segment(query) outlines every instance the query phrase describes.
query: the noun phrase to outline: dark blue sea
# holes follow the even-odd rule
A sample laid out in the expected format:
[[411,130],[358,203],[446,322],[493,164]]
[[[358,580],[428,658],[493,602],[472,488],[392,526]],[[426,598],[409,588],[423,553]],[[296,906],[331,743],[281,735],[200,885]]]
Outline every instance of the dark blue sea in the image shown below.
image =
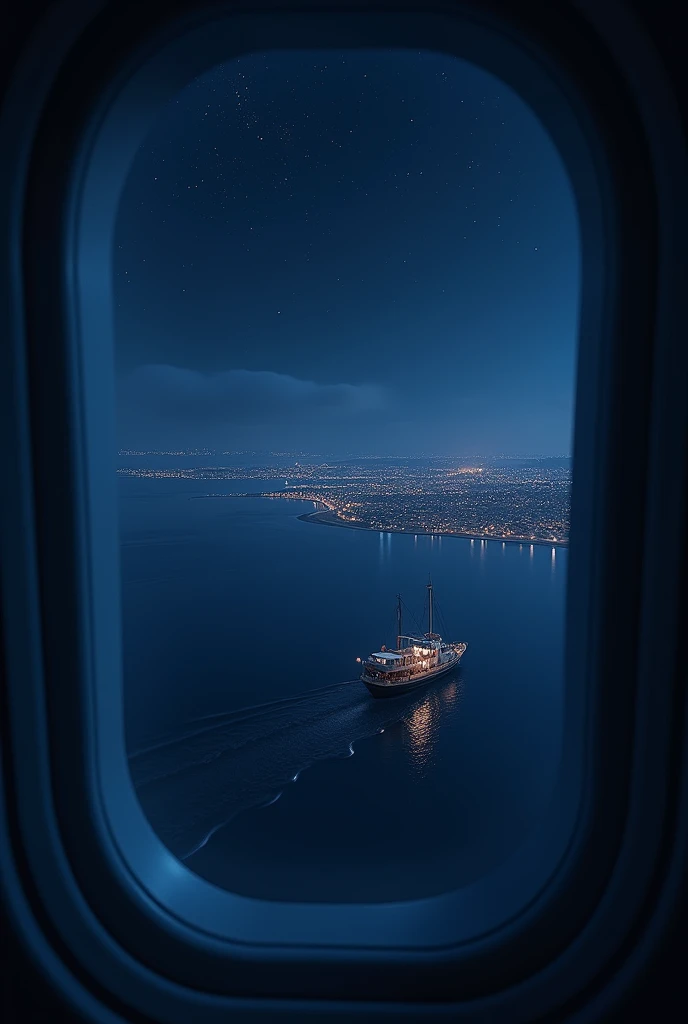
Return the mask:
[[[267,899],[321,901],[387,901],[434,895],[472,882],[514,853],[546,810],[558,769],[562,730],[564,601],[568,551],[560,548],[371,532],[300,522],[314,505],[290,500],[231,497],[231,493],[283,486],[283,480],[209,482],[120,478],[120,497],[126,728],[132,774],[143,809],[164,843],[197,874],[231,891]],[[458,672],[415,694],[375,702],[358,681],[356,659],[395,641],[395,595],[399,593],[420,624],[431,572],[444,636],[470,645]]]

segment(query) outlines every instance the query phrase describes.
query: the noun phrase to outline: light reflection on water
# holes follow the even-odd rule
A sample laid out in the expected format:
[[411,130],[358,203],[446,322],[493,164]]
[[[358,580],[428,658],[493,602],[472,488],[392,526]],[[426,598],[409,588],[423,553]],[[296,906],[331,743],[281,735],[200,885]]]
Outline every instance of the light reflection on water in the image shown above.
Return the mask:
[[433,702],[427,698],[424,703],[414,711],[407,725],[412,765],[422,774],[424,768],[431,757],[433,744]]
[[455,678],[440,688],[431,691],[421,705],[415,708],[406,722],[407,744],[411,765],[418,776],[423,777],[432,761],[442,722],[460,701],[462,689]]

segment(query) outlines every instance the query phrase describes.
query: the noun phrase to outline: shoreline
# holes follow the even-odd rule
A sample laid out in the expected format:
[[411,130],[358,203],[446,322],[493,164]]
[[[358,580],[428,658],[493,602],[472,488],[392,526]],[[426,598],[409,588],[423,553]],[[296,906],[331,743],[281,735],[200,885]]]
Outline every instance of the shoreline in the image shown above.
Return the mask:
[[[496,541],[504,543],[550,547],[568,548],[569,541],[522,538],[464,532],[392,529],[382,529],[357,522],[349,522],[341,520],[333,509],[327,506],[326,508],[309,513],[300,514],[296,518],[300,521],[318,525],[367,531],[368,532],[417,536],[446,537],[485,541]],[[311,501],[326,505],[322,499],[306,498],[288,493],[280,494],[267,494],[263,492],[236,493],[199,495],[195,497],[213,498],[240,497],[281,498],[289,500]]]
[[336,514],[330,510],[302,514],[296,517],[299,521],[334,527],[361,530],[369,532],[415,536],[443,537],[486,541],[493,541],[513,544],[568,548],[568,541],[518,538],[465,532],[456,532],[392,529],[381,529],[369,526],[362,523],[346,522],[338,518]]

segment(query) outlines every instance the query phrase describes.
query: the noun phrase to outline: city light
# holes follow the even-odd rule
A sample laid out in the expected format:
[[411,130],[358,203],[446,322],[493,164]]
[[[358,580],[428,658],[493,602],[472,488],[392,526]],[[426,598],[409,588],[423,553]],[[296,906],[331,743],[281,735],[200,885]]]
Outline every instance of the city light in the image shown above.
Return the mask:
[[563,545],[568,544],[571,473],[569,465],[557,460],[530,460],[524,465],[519,462],[461,466],[442,458],[427,458],[420,464],[360,459],[337,464],[300,453],[299,462],[285,459],[278,466],[161,468],[133,464],[117,471],[125,476],[216,481],[285,479],[284,489],[245,491],[240,496],[283,498],[314,503],[321,521],[377,531],[388,534],[398,532],[438,536],[447,535]]

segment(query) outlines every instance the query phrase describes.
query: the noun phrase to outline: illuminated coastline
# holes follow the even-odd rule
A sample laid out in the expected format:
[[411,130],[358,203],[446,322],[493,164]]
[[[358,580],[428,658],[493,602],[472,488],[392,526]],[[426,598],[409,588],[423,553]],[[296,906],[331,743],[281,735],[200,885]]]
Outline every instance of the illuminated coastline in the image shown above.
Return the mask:
[[[233,496],[299,500],[314,503],[317,511],[298,517],[307,522],[379,532],[437,536],[456,536],[484,541],[495,540],[511,543],[568,546],[570,509],[570,468],[566,460],[532,460],[524,464],[491,462],[459,466],[444,459],[430,458],[402,464],[389,460],[354,460],[336,463],[280,460],[278,466],[209,466],[157,468],[149,466],[120,468],[120,475],[154,479],[167,478],[204,481],[236,480],[285,481],[279,489],[244,491]],[[209,494],[205,497],[227,497],[231,494]]]
[[[297,517],[300,521],[336,527],[366,530],[373,532],[419,536],[448,537],[486,541],[499,541],[503,543],[555,547],[568,547],[568,539],[531,537],[510,535],[501,535],[497,533],[490,533],[470,532],[458,530],[442,530],[385,528],[370,526],[363,523],[348,521],[339,517],[335,511],[329,509],[325,511],[318,511]],[[279,497],[292,497],[286,494]],[[324,518],[329,515],[333,518]]]

